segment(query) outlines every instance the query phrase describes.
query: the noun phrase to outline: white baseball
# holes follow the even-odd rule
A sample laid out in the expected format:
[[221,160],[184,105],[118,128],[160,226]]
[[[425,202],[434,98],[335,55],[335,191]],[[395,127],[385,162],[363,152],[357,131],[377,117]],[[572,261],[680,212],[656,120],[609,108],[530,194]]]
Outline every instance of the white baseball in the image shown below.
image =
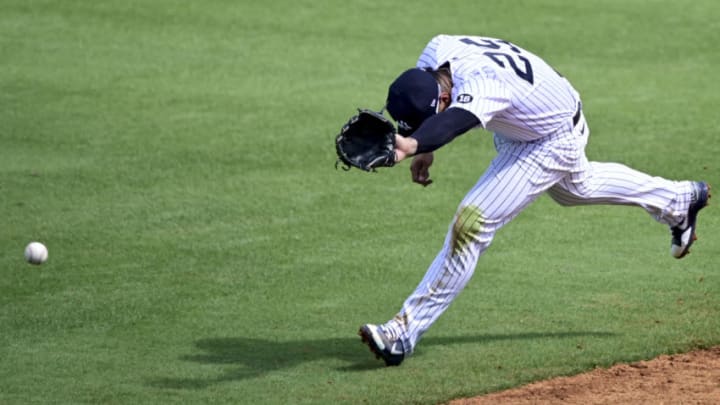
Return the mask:
[[39,242],[30,242],[25,249],[25,257],[28,262],[32,264],[39,265],[45,262],[48,258],[48,251],[45,245]]

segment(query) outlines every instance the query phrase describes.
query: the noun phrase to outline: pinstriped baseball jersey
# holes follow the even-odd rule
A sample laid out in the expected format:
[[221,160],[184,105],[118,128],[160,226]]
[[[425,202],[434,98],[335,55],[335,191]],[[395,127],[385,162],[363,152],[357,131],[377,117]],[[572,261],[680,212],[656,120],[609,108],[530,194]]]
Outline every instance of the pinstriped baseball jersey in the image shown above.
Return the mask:
[[417,63],[417,67],[435,70],[448,62],[451,70],[453,83],[451,107],[463,108],[475,114],[485,129],[518,141],[531,141],[555,133],[577,112],[579,95],[569,82],[539,57],[528,51],[506,41],[489,37],[438,35],[427,44]]
[[[449,108],[461,108],[471,112],[479,118],[482,127],[493,132],[497,155],[483,174],[463,198],[449,227],[443,245],[417,287],[405,301],[397,315],[383,325],[381,329],[389,341],[400,341],[406,354],[412,353],[420,338],[449,306],[470,280],[480,257],[489,247],[496,233],[545,192],[561,205],[568,206],[603,204],[636,206],[642,208],[656,220],[674,229],[687,221],[693,199],[694,182],[674,181],[643,173],[621,164],[589,161],[584,151],[591,131],[579,106],[580,96],[570,83],[537,56],[506,41],[487,37],[438,35],[427,44],[416,67],[435,70],[449,63],[453,81],[452,98]],[[676,242],[673,229],[673,247]]]

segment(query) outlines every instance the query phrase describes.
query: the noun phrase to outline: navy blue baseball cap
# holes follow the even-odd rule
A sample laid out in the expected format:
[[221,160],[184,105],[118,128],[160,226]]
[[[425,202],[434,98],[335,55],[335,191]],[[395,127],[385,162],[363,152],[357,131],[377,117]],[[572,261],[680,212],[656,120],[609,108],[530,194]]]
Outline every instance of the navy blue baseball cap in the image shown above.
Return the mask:
[[412,68],[402,73],[389,87],[386,107],[390,115],[398,123],[398,132],[404,136],[410,135],[428,118],[437,113],[440,89],[439,85],[433,76],[428,72],[419,68]]

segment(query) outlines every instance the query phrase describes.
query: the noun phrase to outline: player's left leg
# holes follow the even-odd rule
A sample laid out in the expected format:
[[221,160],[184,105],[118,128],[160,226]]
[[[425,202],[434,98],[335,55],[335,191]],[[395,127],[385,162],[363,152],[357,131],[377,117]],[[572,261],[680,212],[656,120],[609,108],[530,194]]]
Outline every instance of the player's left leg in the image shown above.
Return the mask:
[[[513,142],[497,138],[498,155],[484,174],[467,194],[461,203],[450,225],[442,248],[433,261],[422,280],[406,300],[398,314],[390,321],[382,325],[365,324],[360,331],[361,336],[375,354],[384,359],[387,365],[398,365],[406,354],[411,353],[422,336],[449,306],[464,288],[472,276],[479,258],[488,248],[496,232],[551,186],[567,175],[568,170],[574,167],[578,153],[566,139],[552,139],[534,143]],[[547,159],[556,155],[558,159]]]

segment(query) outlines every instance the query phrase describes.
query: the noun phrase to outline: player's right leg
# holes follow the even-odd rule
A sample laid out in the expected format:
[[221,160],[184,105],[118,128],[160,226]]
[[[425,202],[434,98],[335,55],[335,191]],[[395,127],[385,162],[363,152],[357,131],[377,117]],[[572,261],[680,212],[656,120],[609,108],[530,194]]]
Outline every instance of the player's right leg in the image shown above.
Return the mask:
[[672,234],[671,247],[671,255],[677,258],[682,258],[687,254],[696,237],[695,233],[697,214],[707,203],[710,196],[708,183],[688,181],[674,181],[646,174],[617,163],[588,162],[586,170],[573,173],[548,190],[548,194],[558,203],[566,206],[589,205],[627,205],[638,206],[646,210],[657,221],[669,226]]
[[671,243],[671,255],[676,258],[680,259],[687,255],[691,246],[697,238],[695,231],[696,227],[696,221],[699,211],[707,205],[710,197],[710,186],[705,182],[693,182],[693,191],[690,204],[684,220],[680,225],[671,227],[671,232],[672,236]]

